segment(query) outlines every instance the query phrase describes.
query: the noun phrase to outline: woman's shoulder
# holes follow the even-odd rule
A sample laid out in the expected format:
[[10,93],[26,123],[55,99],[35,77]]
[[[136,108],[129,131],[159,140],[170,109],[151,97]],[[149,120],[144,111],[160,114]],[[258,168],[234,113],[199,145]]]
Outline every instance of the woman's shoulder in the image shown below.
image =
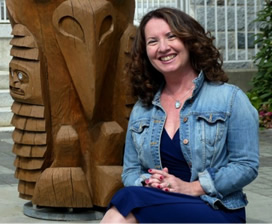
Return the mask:
[[217,91],[216,90],[224,91],[224,90],[228,92],[236,92],[242,89],[239,88],[239,87],[233,84],[228,83],[224,82],[215,82],[207,81],[206,83],[205,81],[207,88],[209,88],[211,90]]
[[149,119],[151,118],[151,113],[153,106],[145,106],[141,100],[138,100],[135,104],[130,115],[130,120],[133,121]]
[[237,86],[232,84],[224,83],[209,82],[205,82],[199,94],[196,98],[196,99],[198,103],[195,105],[196,109],[202,108],[201,109],[201,110],[212,111],[216,110],[217,111],[224,111],[229,114],[231,111],[232,105],[236,102],[241,102],[243,103],[248,101],[246,94]]
[[238,95],[242,96],[240,97],[244,97],[247,95],[239,87],[233,84],[228,83],[210,82],[206,82],[204,86],[203,87],[203,92],[202,90],[203,95],[205,95],[210,98],[224,100],[224,99],[228,101],[235,98]]
[[211,91],[211,93],[214,97],[230,99],[234,100],[235,98],[248,99],[247,95],[246,94],[239,86],[232,84],[228,83],[224,83],[218,84],[220,83],[213,83],[211,82],[207,84],[207,88]]

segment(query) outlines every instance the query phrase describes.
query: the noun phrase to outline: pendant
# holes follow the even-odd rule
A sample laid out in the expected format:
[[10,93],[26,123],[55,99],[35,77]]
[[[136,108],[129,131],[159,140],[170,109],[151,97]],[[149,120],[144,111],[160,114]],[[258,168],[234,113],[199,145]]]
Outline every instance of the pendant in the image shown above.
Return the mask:
[[180,108],[181,104],[178,100],[175,102],[175,108],[178,109]]

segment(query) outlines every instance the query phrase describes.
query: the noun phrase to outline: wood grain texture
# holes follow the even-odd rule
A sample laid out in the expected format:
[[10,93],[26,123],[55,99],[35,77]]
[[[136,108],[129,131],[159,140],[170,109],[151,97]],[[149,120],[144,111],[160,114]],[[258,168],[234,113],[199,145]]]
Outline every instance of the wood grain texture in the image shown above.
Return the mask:
[[[91,199],[85,175],[81,168],[47,168],[41,175],[37,184],[35,188],[34,196],[32,200],[33,203],[41,206],[58,207],[68,207],[72,208],[83,207],[92,207]],[[67,197],[68,194],[71,197]]]
[[35,205],[54,207],[78,207],[107,206],[111,196],[122,186],[121,179],[122,162],[125,137],[129,115],[135,100],[131,95],[131,89],[126,67],[130,60],[130,50],[136,29],[133,25],[134,8],[135,4],[133,0],[128,1],[118,0],[70,0],[38,1],[20,0],[20,4],[15,0],[6,0],[7,7],[12,27],[11,53],[12,59],[10,63],[10,92],[14,102],[12,106],[13,117],[12,122],[15,128],[13,135],[14,144],[13,151],[16,155],[14,163],[16,170],[15,175],[19,180],[19,189],[20,197],[32,201]]
[[41,169],[44,162],[44,159],[33,158],[29,158],[21,157],[17,156],[14,162],[14,166],[22,169],[28,170],[32,170]]
[[35,182],[28,182],[20,180],[18,184],[18,191],[22,197],[23,195],[28,198],[27,199],[27,200],[31,199],[33,194],[34,194],[35,184]]
[[40,170],[31,170],[31,172],[28,172],[30,171],[24,169],[16,168],[15,173],[15,177],[20,180],[22,180],[28,182],[36,182],[40,175],[41,175],[42,171]]
[[45,157],[45,154],[47,150],[47,146],[38,146],[18,144],[14,143],[12,152],[18,156],[23,157],[37,158],[41,158]]
[[96,166],[95,169],[94,186],[94,190],[95,194],[93,196],[93,203],[98,206],[103,207],[107,207],[111,199],[116,191],[123,187],[121,180],[122,166]]
[[46,130],[45,124],[45,120],[44,119],[30,118],[21,116],[17,116],[16,114],[12,117],[11,124],[17,128],[17,129],[30,131],[35,132],[45,132]]
[[44,118],[44,110],[45,110],[44,106],[35,105],[27,104],[23,104],[15,101],[12,105],[11,108],[12,112],[15,114],[28,117],[43,118]]

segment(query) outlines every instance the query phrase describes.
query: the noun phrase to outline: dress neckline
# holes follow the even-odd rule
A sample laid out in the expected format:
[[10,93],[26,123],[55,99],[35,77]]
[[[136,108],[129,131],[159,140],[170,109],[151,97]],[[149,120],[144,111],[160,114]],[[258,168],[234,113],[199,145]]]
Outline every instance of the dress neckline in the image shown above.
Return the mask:
[[171,137],[170,137],[166,129],[164,127],[163,131],[164,130],[168,138],[172,141],[173,141],[178,137],[179,131],[179,127],[177,130],[172,139]]

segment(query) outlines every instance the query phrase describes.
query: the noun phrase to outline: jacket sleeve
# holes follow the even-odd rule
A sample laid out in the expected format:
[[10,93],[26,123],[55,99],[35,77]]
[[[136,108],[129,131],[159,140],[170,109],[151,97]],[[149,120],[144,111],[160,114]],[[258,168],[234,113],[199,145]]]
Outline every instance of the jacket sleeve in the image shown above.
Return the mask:
[[138,158],[139,158],[138,152],[135,147],[132,136],[131,125],[131,118],[133,117],[133,113],[135,113],[134,109],[131,114],[130,118],[126,135],[125,147],[123,165],[122,179],[124,186],[142,186],[142,181],[149,178],[151,176],[142,166]]
[[258,137],[259,123],[257,110],[253,107],[245,94],[239,89],[233,97],[230,111],[231,111],[227,128],[227,136],[225,148],[227,150],[228,158],[228,165],[217,168],[211,167],[198,174],[200,183],[207,195],[214,196],[220,199],[229,194],[238,190],[240,190],[245,186],[251,182],[257,177],[259,164],[259,139]]

